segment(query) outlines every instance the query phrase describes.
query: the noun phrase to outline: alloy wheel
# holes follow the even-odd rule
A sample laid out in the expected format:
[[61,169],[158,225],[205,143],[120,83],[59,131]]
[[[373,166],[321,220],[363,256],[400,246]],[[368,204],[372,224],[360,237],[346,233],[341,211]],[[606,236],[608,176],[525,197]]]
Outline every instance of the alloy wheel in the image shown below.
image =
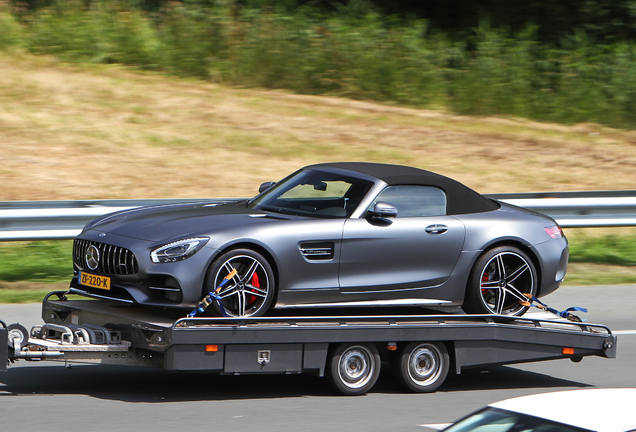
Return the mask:
[[524,257],[517,253],[510,251],[496,253],[485,265],[480,273],[480,286],[481,300],[490,313],[502,315],[517,315],[525,309],[524,303],[528,301],[526,294],[534,295],[535,277],[530,264]]
[[245,254],[241,254],[226,259],[219,268],[214,278],[215,286],[221,285],[222,280],[236,268],[237,272],[218,293],[226,313],[230,316],[241,317],[257,316],[266,304],[270,293],[271,285],[269,276],[264,264],[256,257]]

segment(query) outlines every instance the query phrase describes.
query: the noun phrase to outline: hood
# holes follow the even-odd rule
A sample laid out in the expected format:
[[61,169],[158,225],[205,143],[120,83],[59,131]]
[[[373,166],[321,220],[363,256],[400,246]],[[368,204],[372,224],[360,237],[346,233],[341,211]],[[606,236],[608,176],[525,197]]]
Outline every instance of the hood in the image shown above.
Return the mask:
[[245,206],[245,202],[220,203],[201,202],[191,203],[145,207],[108,214],[93,220],[84,228],[100,232],[109,233],[142,240],[157,242],[169,241],[186,237],[204,235],[220,230],[247,224],[262,223],[264,219],[288,219],[277,216],[270,216],[264,212],[256,211]]

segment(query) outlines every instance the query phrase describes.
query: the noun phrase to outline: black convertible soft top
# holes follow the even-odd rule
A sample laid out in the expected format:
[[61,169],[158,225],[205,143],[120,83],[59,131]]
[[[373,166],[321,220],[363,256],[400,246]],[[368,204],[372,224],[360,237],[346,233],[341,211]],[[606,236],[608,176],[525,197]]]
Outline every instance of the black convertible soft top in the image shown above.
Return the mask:
[[452,179],[439,174],[417,168],[397,165],[360,162],[337,162],[312,165],[306,168],[313,169],[336,168],[364,174],[380,179],[389,185],[423,185],[439,187],[447,194],[447,214],[451,215],[456,214],[478,213],[496,210],[500,207],[499,203],[484,197],[475,191]]

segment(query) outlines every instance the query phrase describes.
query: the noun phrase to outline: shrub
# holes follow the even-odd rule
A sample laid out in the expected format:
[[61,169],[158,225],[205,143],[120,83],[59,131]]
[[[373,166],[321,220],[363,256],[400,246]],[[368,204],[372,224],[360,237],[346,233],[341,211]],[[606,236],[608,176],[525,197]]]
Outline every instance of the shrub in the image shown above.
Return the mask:
[[558,45],[539,42],[538,28],[530,26],[517,34],[483,25],[467,39],[454,40],[452,35],[431,34],[423,20],[398,21],[365,9],[345,7],[333,15],[302,7],[294,12],[284,12],[268,7],[242,9],[234,2],[201,2],[169,3],[153,12],[144,11],[124,0],[116,1],[92,0],[87,7],[84,1],[70,0],[23,15],[21,24],[6,11],[0,11],[0,49],[23,45],[34,53],[52,54],[71,61],[118,63],[239,85],[288,89],[299,93],[326,94],[396,103],[420,107],[444,107],[458,113],[474,115],[510,115],[563,123],[592,122],[627,128],[636,125],[636,50],[631,42],[616,42],[611,45],[598,44],[581,30],[561,39]]

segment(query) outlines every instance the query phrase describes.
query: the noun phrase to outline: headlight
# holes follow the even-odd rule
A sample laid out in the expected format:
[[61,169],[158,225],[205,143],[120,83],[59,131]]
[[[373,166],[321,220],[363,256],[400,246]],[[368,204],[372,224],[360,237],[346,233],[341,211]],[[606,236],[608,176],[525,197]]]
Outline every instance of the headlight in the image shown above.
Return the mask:
[[184,260],[195,254],[197,252],[209,241],[209,237],[200,237],[198,238],[192,238],[181,240],[167,244],[156,249],[151,252],[151,260],[155,263],[161,263],[174,262]]

